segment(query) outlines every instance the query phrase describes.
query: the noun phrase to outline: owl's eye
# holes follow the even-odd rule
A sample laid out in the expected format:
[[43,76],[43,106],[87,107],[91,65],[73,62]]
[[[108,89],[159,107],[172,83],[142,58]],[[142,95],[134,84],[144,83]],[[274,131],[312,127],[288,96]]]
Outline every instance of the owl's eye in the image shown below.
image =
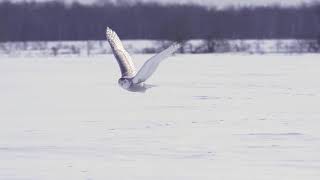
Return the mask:
[[126,79],[124,82],[124,83],[126,86],[130,86],[130,84],[129,80]]

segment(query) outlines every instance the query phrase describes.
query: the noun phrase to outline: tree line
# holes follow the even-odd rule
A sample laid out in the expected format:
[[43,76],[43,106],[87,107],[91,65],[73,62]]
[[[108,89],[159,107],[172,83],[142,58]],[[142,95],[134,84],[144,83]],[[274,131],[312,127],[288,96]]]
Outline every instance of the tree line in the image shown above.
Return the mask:
[[123,3],[113,3],[110,1],[104,1],[98,4],[86,5],[75,3],[69,5],[59,2],[46,2],[42,3],[30,2],[13,3],[8,1],[0,2],[0,41],[4,42],[9,41],[33,41],[72,40],[100,40],[105,39],[105,30],[108,25],[116,31],[122,39],[136,39],[175,40],[181,41],[189,39],[287,39],[291,38],[298,39],[319,39],[320,31],[320,4],[317,4],[294,7],[267,6],[263,7],[244,7],[240,8],[232,7],[220,9],[191,4],[182,5],[178,4],[163,5],[155,3],[124,3],[127,1],[119,1]]

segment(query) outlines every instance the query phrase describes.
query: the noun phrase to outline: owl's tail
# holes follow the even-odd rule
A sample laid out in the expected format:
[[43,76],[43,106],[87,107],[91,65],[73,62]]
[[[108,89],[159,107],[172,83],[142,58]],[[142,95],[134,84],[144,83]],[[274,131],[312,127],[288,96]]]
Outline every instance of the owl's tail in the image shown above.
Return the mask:
[[157,87],[157,85],[147,84],[144,83],[144,87],[148,89],[150,88]]

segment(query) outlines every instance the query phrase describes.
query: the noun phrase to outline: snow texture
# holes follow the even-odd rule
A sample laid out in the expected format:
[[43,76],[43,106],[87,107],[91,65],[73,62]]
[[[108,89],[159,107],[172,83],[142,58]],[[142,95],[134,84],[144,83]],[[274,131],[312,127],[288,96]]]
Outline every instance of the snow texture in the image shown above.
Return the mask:
[[[147,83],[158,85],[144,94],[128,92],[118,86],[117,81],[120,76],[116,62],[112,55],[90,57],[56,58],[0,58],[0,180],[104,180],[108,179],[135,180],[207,180],[218,179],[231,180],[248,179],[271,180],[318,180],[320,176],[320,86],[319,55],[207,55],[179,55],[171,57],[162,63],[156,73]],[[152,55],[132,55],[139,67]]]

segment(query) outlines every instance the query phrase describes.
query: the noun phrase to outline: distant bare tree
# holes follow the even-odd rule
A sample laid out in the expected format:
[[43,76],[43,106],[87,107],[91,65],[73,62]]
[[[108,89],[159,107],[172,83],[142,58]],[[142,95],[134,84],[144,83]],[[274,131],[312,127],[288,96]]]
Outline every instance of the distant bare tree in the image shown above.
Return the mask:
[[87,52],[87,56],[90,56],[91,54],[92,49],[93,51],[93,43],[91,41],[87,40],[86,45]]
[[[320,52],[320,33],[317,38],[317,45],[319,49],[318,48],[318,52]],[[320,23],[319,21],[319,25],[320,27]]]
[[213,53],[217,50],[215,49],[216,47],[216,42],[214,38],[214,35],[210,34],[206,36],[205,40],[205,44],[207,49],[207,53]]
[[73,46],[72,44],[71,49],[72,54],[79,55],[80,55],[80,48],[79,48],[74,45]]
[[56,46],[55,46],[51,48],[53,56],[57,56],[58,54],[59,48]]

